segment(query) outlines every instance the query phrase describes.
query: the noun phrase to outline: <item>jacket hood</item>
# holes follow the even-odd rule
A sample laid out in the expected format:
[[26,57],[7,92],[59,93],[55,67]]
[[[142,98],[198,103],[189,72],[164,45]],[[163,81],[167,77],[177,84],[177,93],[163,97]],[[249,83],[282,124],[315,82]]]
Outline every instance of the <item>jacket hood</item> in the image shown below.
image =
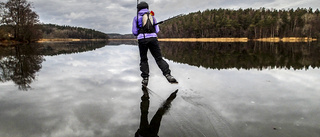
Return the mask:
[[146,8],[144,9],[142,9],[137,13],[141,16],[146,13],[150,11]]

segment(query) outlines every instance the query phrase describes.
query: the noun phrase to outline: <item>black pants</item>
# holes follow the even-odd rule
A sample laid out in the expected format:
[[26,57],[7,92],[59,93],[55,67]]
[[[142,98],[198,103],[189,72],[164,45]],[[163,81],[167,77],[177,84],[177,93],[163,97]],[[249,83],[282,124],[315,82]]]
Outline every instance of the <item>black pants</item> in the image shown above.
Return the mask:
[[162,56],[158,42],[157,38],[148,38],[146,39],[142,39],[138,41],[139,45],[140,57],[140,69],[142,73],[141,72],[141,77],[146,78],[144,77],[149,77],[149,69],[147,53],[149,49],[156,62],[158,66],[161,70],[163,74],[164,75],[169,74],[172,72],[170,71],[168,63],[164,60],[163,60]]

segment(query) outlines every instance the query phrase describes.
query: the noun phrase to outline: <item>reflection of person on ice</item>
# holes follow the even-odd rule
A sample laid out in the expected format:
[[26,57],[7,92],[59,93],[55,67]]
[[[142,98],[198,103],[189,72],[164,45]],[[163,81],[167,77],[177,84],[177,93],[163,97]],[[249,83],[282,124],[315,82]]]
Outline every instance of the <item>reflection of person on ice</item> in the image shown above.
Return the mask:
[[177,90],[170,95],[161,106],[153,117],[150,123],[150,125],[148,121],[149,103],[150,103],[149,99],[149,95],[148,90],[145,86],[142,86],[143,95],[141,98],[140,109],[141,111],[140,124],[139,128],[135,134],[135,137],[159,137],[158,134],[162,118],[165,113],[169,110],[171,106],[171,102],[176,98],[178,90]]
[[136,17],[134,18],[132,28],[132,33],[137,37],[139,45],[140,57],[140,63],[141,77],[143,78],[142,83],[143,85],[147,86],[148,84],[149,72],[149,68],[147,54],[147,53],[149,49],[152,55],[155,59],[158,66],[161,70],[163,74],[170,83],[177,83],[176,79],[172,76],[171,75],[171,71],[168,64],[162,57],[162,56],[158,42],[157,38],[157,34],[159,31],[159,26],[155,23],[157,23],[156,19],[154,17],[154,12],[150,13],[148,4],[145,2],[140,2],[137,6],[138,13]]

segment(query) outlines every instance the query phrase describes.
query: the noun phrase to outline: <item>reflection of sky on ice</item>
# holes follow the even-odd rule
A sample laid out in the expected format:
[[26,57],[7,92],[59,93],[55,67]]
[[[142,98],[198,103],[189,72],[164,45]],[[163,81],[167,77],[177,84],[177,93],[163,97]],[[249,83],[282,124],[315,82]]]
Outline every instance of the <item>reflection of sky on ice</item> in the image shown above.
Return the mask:
[[[286,135],[283,133],[274,133],[272,128],[281,128],[284,132],[288,132],[290,136],[314,135],[319,127],[319,109],[317,109],[319,103],[320,91],[318,84],[320,71],[319,69],[299,70],[288,70],[276,69],[259,71],[257,70],[238,70],[236,69],[222,70],[199,69],[194,67],[184,69],[183,72],[179,67],[181,75],[186,75],[192,79],[185,83],[178,83],[184,87],[188,87],[191,89],[186,89],[182,96],[184,100],[192,105],[197,106],[191,110],[196,112],[193,117],[198,117],[202,112],[206,114],[202,117],[217,124],[228,126],[229,122],[231,125],[230,130],[221,131],[225,129],[216,125],[221,132],[221,135],[233,136],[235,134],[228,134],[228,131],[235,131],[240,129],[241,132],[236,134],[247,136],[251,134],[253,136],[261,136],[261,134],[267,136],[273,136]],[[204,116],[208,114],[214,114],[210,119]],[[221,116],[225,118],[218,118]]]
[[[161,102],[171,94],[175,89],[179,89],[178,97],[173,102],[172,108],[162,121],[159,136],[203,136],[234,136],[238,135],[251,136],[263,135],[268,136],[279,136],[284,135],[288,136],[311,135],[315,134],[319,124],[320,119],[318,106],[320,97],[320,88],[316,82],[320,81],[318,69],[298,70],[275,69],[263,70],[244,70],[240,69],[216,70],[201,68],[178,63],[167,60],[174,76],[178,79],[179,85],[172,85],[168,83],[155,63],[154,59],[150,56],[150,82],[148,87],[152,90],[150,101],[149,118],[153,116]],[[107,46],[98,50],[79,54],[64,55],[45,57],[46,61],[42,63],[42,68],[37,77],[35,82],[31,84],[32,90],[19,92],[12,82],[0,83],[0,136],[133,136],[139,125],[140,110],[139,109],[141,93],[138,46],[123,46]],[[273,128],[282,129],[275,133]]]
[[[8,130],[0,133],[7,133],[11,136],[19,136],[30,135],[39,136],[48,134],[54,136],[91,136],[115,134],[120,126],[138,124],[136,116],[140,115],[137,112],[139,100],[135,99],[140,97],[140,82],[138,64],[137,66],[138,56],[137,48],[132,46],[122,46],[114,47],[110,46],[102,49],[102,51],[94,51],[81,54],[63,55],[50,57],[46,57],[46,61],[42,63],[43,68],[39,73],[36,82],[32,83],[32,90],[26,92],[16,91],[18,89],[11,82],[1,83],[1,87],[8,86],[2,94],[0,103],[6,108],[1,108],[1,119],[2,123],[8,123],[4,125]],[[132,134],[128,129],[121,132],[123,133]],[[137,111],[136,115],[132,115],[132,110]],[[137,61],[132,61],[133,58]]]

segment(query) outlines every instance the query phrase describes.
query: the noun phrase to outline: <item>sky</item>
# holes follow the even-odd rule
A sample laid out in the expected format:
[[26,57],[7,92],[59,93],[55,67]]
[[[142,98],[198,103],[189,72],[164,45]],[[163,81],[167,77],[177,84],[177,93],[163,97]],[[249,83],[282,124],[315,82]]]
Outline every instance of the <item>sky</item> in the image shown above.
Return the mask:
[[[127,34],[131,33],[133,17],[136,15],[136,7],[137,1],[133,0],[26,0],[33,4],[33,9],[39,16],[41,23],[50,23],[60,25],[64,25],[82,27],[93,29],[106,33],[114,33]],[[219,0],[141,0],[149,3],[149,9],[155,12],[155,16],[158,21],[165,20],[180,14],[187,14],[191,12],[202,11],[209,9],[216,9],[220,8],[227,9],[234,9],[236,10],[240,8],[244,9],[247,8],[259,9],[261,7],[277,9],[286,9],[291,8],[295,9],[299,7],[302,8],[308,8],[310,7],[314,9],[320,8],[320,0],[302,0],[298,1],[288,0]],[[0,2],[6,2],[9,0],[0,0]]]

